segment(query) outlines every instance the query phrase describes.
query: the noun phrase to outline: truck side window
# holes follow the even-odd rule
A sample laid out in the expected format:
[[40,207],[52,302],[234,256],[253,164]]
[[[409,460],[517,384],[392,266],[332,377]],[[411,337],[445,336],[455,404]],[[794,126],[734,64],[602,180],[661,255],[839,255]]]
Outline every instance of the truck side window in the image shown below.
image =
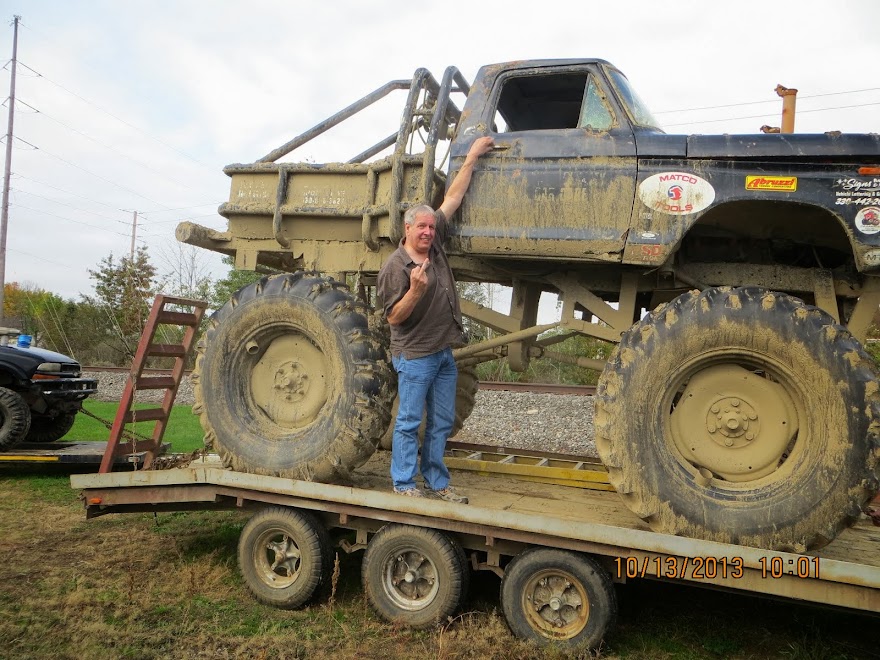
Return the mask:
[[598,87],[595,82],[594,78],[591,76],[588,81],[578,126],[596,131],[609,131],[613,126],[613,119],[610,112],[604,103]]
[[[495,115],[494,122],[498,132],[505,132],[578,128],[581,120],[589,76],[585,73],[558,73],[546,75],[536,74],[508,78],[504,80]],[[595,90],[597,103],[601,104],[597,90]],[[596,125],[591,122],[594,129],[599,130]]]

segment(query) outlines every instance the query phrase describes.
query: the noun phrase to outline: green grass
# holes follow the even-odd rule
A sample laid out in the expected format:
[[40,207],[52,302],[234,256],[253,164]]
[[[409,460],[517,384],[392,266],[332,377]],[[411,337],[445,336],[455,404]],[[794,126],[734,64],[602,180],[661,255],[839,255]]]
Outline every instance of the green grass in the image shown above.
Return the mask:
[[[192,412],[192,406],[177,405],[173,407],[169,421],[162,442],[171,443],[171,451],[177,453],[187,453],[203,447],[203,432],[198,419]],[[84,414],[79,413],[73,428],[63,439],[67,442],[92,441],[106,441],[110,430],[99,421]],[[111,424],[118,408],[117,402],[105,402],[89,399],[84,402],[84,409]],[[129,429],[143,435],[149,436],[153,433],[154,422],[140,422],[133,425],[129,425]],[[157,404],[138,404],[135,408],[155,408]]]

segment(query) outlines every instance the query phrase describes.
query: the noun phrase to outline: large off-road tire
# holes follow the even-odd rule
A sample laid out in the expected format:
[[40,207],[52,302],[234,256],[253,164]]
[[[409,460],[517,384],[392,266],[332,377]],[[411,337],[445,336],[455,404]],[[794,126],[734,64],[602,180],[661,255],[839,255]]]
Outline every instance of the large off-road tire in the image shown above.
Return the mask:
[[507,622],[515,636],[543,645],[551,643],[574,647],[592,648],[597,646],[614,623],[617,615],[617,601],[612,581],[607,571],[591,557],[575,552],[546,548],[532,548],[516,556],[506,568],[501,586],[501,604]]
[[596,441],[611,481],[628,506],[656,531],[773,549],[801,551],[823,545],[859,516],[861,507],[877,489],[878,430],[880,426],[877,374],[873,363],[848,332],[824,312],[788,295],[752,288],[716,288],[685,294],[652,312],[624,334],[600,379],[596,397]]
[[210,318],[207,331],[199,344],[193,377],[195,401],[193,412],[199,415],[205,434],[206,446],[217,451],[227,465],[239,471],[325,482],[346,476],[369,458],[389,425],[393,378],[383,338],[368,329],[367,308],[349,294],[345,286],[316,274],[301,272],[265,278],[242,289]]
[[469,575],[462,551],[450,537],[437,530],[390,523],[384,527],[370,540],[361,565],[363,587],[372,606],[385,620],[417,628],[423,628],[445,622],[461,605],[466,595]]
[[25,438],[25,442],[44,443],[48,443],[53,442],[62,438],[70,431],[74,424],[76,419],[76,412],[69,412],[65,413],[61,413],[53,417],[40,415],[32,415],[30,429]]
[[[475,404],[475,399],[478,388],[478,379],[475,366],[471,365],[458,366],[458,375],[456,387],[455,417],[450,437],[454,437],[463,427],[466,420],[473,411]],[[387,431],[380,440],[380,448],[390,450],[393,444],[394,421],[397,415],[399,404],[395,395],[391,413],[391,423]],[[425,419],[424,415],[419,430],[419,440],[424,439]]]
[[293,609],[308,603],[329,583],[333,567],[332,544],[327,532],[311,513],[283,507],[272,507],[255,514],[246,524],[241,533],[238,546],[239,565],[246,584],[257,600],[265,604],[284,609]]
[[29,430],[31,423],[31,415],[29,407],[22,397],[16,392],[7,388],[0,387],[0,451],[10,449],[24,440]]

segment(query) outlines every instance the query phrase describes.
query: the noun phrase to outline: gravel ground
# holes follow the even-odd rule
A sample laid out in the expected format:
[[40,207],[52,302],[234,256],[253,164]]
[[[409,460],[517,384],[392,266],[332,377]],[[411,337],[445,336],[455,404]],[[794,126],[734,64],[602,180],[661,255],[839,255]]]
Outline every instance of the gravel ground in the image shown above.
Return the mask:
[[[593,398],[588,396],[496,391],[477,391],[475,408],[455,440],[481,444],[500,445],[510,449],[527,449],[590,456],[596,456],[593,423]],[[100,379],[97,399],[105,401],[119,401],[127,376],[124,372],[94,372],[83,375]],[[177,403],[188,405],[193,403],[192,387],[189,378],[185,377],[178,392]],[[161,402],[163,390],[138,392],[136,400],[142,402]]]

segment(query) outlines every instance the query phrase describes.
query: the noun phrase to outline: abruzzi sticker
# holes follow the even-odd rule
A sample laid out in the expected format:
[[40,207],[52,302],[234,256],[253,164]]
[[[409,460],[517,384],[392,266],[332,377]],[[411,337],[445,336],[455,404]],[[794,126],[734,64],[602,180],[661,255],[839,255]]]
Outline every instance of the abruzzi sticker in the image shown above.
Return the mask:
[[645,205],[657,211],[673,215],[685,215],[699,212],[709,207],[715,199],[715,190],[709,182],[692,174],[680,172],[657,173],[649,177],[639,185],[639,197]]
[[777,191],[792,192],[797,190],[797,177],[768,176],[748,175],[745,181],[745,188],[748,190]]
[[855,223],[858,230],[866,234],[874,234],[880,231],[880,208],[876,207],[867,207],[859,210],[855,218]]

